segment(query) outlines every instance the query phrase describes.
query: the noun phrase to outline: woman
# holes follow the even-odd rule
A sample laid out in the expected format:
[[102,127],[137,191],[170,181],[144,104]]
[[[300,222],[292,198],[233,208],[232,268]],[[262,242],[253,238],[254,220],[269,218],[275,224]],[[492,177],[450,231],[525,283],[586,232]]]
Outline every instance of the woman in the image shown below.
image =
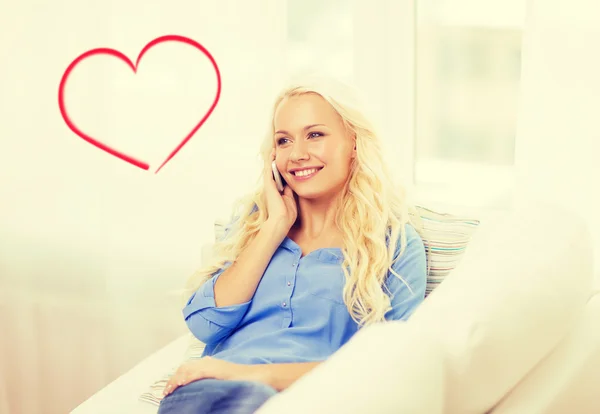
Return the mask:
[[[426,282],[426,256],[423,242],[409,218],[408,208],[402,194],[396,191],[383,164],[378,135],[353,100],[350,89],[331,83],[293,86],[283,91],[275,102],[271,128],[262,150],[264,166],[261,188],[241,204],[241,210],[226,231],[226,236],[216,245],[217,263],[199,272],[190,282],[190,298],[183,311],[188,328],[206,346],[202,359],[184,363],[168,382],[159,413],[252,413],[271,396],[287,387],[339,349],[363,326],[387,320],[406,320],[424,299]],[[278,193],[271,169],[273,159],[286,183],[283,193]]]

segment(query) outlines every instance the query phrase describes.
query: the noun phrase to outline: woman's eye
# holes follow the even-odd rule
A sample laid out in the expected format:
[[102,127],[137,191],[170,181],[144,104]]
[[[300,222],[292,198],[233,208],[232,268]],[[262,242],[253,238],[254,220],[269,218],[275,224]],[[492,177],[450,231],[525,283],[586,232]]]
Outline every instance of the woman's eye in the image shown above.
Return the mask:
[[324,135],[322,133],[318,132],[311,132],[309,135],[309,137],[314,138]]
[[286,143],[287,139],[288,138],[281,138],[277,139],[277,145],[282,145]]

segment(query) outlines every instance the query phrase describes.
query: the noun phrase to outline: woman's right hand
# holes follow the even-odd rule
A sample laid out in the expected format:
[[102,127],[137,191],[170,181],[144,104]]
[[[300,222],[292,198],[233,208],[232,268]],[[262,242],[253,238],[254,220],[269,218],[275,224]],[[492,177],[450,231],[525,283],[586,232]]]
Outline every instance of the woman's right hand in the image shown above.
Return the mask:
[[267,220],[285,235],[286,235],[295,222],[298,214],[296,201],[292,190],[287,184],[281,194],[277,189],[272,170],[272,163],[275,158],[275,149],[273,149],[265,164],[264,177],[264,188],[266,199],[268,219]]

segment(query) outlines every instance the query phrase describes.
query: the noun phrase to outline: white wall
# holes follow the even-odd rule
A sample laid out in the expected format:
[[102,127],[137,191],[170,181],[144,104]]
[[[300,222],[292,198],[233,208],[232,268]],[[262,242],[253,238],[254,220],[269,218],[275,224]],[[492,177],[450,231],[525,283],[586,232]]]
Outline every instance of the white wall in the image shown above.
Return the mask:
[[[243,1],[236,0],[104,1],[59,0],[52,2],[30,0],[0,3],[0,311],[1,383],[8,387],[13,412],[40,412],[42,402],[46,413],[64,412],[153,350],[185,331],[177,302],[166,295],[167,290],[179,288],[199,263],[201,245],[212,240],[214,218],[227,217],[233,200],[252,188],[259,174],[257,152],[268,122],[268,110],[286,70],[283,61],[286,24],[285,3],[277,0]],[[70,62],[87,50],[99,47],[116,48],[134,61],[142,47],[152,39],[167,34],[187,36],[207,47],[219,66],[222,79],[222,95],[214,112],[191,140],[157,175],[153,171],[207,110],[216,90],[216,76],[203,54],[182,45],[159,45],[147,52],[136,76],[122,63],[111,57],[95,57],[82,62],[73,72],[66,89],[66,104],[75,123],[95,138],[151,163],[147,172],[103,152],[72,133],[59,113],[58,90],[60,79]],[[50,379],[61,384],[51,392],[44,390]]]
[[[205,241],[214,216],[223,213],[234,197],[248,188],[256,177],[253,170],[259,141],[268,117],[258,109],[267,108],[273,97],[269,89],[282,75],[274,64],[281,51],[283,25],[278,2],[263,0],[260,4],[236,1],[209,1],[139,2],[88,3],[63,0],[50,6],[41,1],[35,8],[29,1],[2,6],[2,48],[9,48],[3,62],[0,88],[3,92],[0,129],[2,178],[0,192],[3,203],[0,227],[41,237],[50,237],[54,242],[143,255],[158,253],[176,262],[196,249],[195,244]],[[102,152],[78,137],[66,127],[58,111],[57,92],[60,79],[68,64],[82,52],[95,47],[113,47],[134,58],[148,41],[158,36],[173,33],[189,36],[206,46],[214,55],[222,74],[222,96],[216,110],[196,135],[159,174],[141,170]],[[122,63],[110,58],[93,58],[74,73],[67,101],[80,126],[105,141],[152,162],[154,170],[205,109],[214,92],[215,81],[202,55],[179,46],[158,46],[142,62],[139,81]]]

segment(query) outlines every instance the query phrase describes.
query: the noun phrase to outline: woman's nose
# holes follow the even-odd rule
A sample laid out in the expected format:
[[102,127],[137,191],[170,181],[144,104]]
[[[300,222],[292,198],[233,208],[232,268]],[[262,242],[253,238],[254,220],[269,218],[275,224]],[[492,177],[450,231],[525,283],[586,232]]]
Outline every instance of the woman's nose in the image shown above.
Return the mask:
[[295,142],[291,152],[290,155],[290,159],[294,161],[302,160],[304,159],[308,159],[309,157],[308,152],[308,148],[306,144],[300,140]]

